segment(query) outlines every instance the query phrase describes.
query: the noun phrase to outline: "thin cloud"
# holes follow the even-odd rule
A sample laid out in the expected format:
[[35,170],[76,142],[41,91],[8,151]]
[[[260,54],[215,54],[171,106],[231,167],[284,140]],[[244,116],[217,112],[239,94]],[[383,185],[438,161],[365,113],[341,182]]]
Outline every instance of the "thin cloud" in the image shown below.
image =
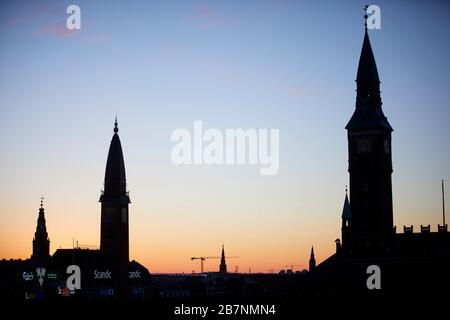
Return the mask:
[[54,36],[58,38],[66,38],[76,33],[79,30],[72,30],[67,28],[65,22],[60,22],[58,23],[54,23],[46,25],[40,28],[36,34],[39,35],[50,35]]
[[202,29],[207,29],[215,27],[225,27],[230,25],[230,21],[229,19],[219,15],[211,10],[211,8],[205,5],[201,5],[196,8],[194,13],[188,17],[189,22],[195,27]]
[[298,97],[302,95],[303,94],[303,90],[301,86],[299,85],[290,85],[292,86],[288,86],[287,90],[286,90],[289,96]]

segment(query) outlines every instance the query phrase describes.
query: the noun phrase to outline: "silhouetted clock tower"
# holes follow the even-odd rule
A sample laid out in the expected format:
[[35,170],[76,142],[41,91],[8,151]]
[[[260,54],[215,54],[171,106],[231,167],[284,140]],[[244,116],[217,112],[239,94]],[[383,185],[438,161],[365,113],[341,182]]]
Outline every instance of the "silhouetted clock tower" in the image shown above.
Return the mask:
[[344,252],[350,252],[353,256],[384,255],[389,247],[394,234],[393,221],[392,186],[391,179],[392,171],[391,136],[392,128],[383,112],[380,91],[380,82],[376,64],[369,39],[366,23],[363,44],[356,79],[357,88],[356,107],[354,112],[346,127],[348,134],[348,152],[350,184],[351,222],[351,232],[346,237],[348,241],[344,241]]
[[47,231],[46,226],[45,211],[44,213],[43,200],[45,198],[41,198],[41,202],[39,210],[39,216],[37,222],[36,231],[32,242],[33,246],[33,250],[31,258],[33,260],[36,262],[45,264],[50,257],[50,242]]
[[118,297],[122,298],[127,295],[128,281],[129,249],[129,235],[128,208],[130,200],[126,187],[126,177],[125,168],[121,144],[118,133],[118,124],[116,118],[114,132],[110,146],[107,161],[104,184],[104,189],[100,197],[101,207],[101,235],[100,250],[105,262],[105,267],[111,271],[113,284],[118,288]]

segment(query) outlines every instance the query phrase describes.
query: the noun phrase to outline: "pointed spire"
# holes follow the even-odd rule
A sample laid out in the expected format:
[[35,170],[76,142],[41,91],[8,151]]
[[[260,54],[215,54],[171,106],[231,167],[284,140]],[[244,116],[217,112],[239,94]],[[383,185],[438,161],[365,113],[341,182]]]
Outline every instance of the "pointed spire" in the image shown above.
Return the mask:
[[364,38],[359,61],[356,80],[357,86],[356,109],[352,117],[348,123],[345,129],[378,128],[383,128],[393,132],[393,130],[383,112],[380,91],[380,81],[376,63],[370,41],[367,28],[367,14],[365,13],[364,18],[365,20],[364,29],[365,27]]
[[309,262],[309,271],[311,271],[316,267],[316,263],[314,255],[314,250],[312,245],[311,250]]
[[112,138],[109,150],[107,159],[107,163],[105,172],[104,189],[103,193],[99,201],[105,200],[109,200],[113,199],[118,200],[122,199],[128,201],[129,199],[126,189],[126,175],[123,154],[120,139],[118,133],[118,127],[117,116],[114,125],[114,134]]
[[224,245],[222,243],[222,245],[221,262],[219,268],[219,272],[222,273],[227,273],[227,267],[225,257],[224,249]]
[[348,219],[352,217],[350,205],[348,198],[348,194],[347,187],[346,185],[346,192],[343,209],[342,216],[343,219]]
[[[380,82],[379,78],[376,64],[368,33],[367,24],[367,19],[368,17],[366,12],[364,16],[365,21],[364,25],[365,29],[363,44],[360,57],[356,81],[363,81],[372,82],[376,84]],[[366,5],[365,10],[368,9]]]

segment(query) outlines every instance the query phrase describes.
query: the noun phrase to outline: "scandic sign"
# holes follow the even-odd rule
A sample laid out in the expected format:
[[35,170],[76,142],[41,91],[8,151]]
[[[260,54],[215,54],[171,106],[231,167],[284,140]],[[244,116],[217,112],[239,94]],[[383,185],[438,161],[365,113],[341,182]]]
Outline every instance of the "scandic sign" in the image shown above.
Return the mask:
[[[113,279],[112,272],[108,270],[102,271],[98,271],[97,269],[95,270],[94,271],[94,279]],[[129,279],[139,279],[141,278],[140,271],[138,270],[134,271],[129,271]]]

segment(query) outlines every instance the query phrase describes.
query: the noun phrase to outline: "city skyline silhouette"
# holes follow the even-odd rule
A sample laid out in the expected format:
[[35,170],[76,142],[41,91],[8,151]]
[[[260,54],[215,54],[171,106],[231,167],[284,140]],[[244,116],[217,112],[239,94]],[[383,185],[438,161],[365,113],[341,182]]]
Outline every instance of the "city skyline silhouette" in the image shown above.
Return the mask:
[[[133,202],[130,206],[130,259],[136,259],[155,273],[190,273],[199,266],[189,258],[196,255],[218,256],[222,242],[240,261],[227,261],[229,273],[238,265],[240,271],[267,272],[301,264],[307,269],[312,244],[318,265],[335,251],[335,238],[340,238],[340,218],[348,177],[344,126],[354,110],[354,83],[363,32],[360,10],[349,6],[342,9],[349,21],[338,31],[330,25],[319,26],[309,20],[316,15],[325,21],[333,16],[311,4],[309,19],[296,19],[306,13],[288,13],[289,9],[300,9],[297,4],[268,5],[249,20],[254,23],[272,12],[277,36],[289,32],[277,43],[280,53],[272,52],[268,39],[262,39],[227,56],[225,49],[234,43],[229,38],[240,30],[224,17],[229,15],[248,28],[247,37],[265,34],[266,29],[254,30],[230,6],[180,7],[179,20],[171,26],[174,38],[185,24],[190,25],[186,34],[193,43],[166,43],[161,36],[155,53],[147,42],[142,53],[135,49],[127,54],[125,47],[139,48],[135,40],[123,40],[118,29],[94,43],[95,27],[67,37],[29,31],[34,25],[55,20],[51,13],[34,19],[25,5],[8,5],[8,27],[0,34],[3,41],[22,53],[13,59],[10,51],[4,50],[0,62],[5,71],[1,78],[3,149],[2,217],[0,258],[27,258],[31,256],[31,240],[35,229],[40,196],[45,196],[46,218],[52,253],[59,248],[71,248],[74,238],[83,244],[100,246],[99,205],[96,201],[102,185],[107,143],[114,114],[118,113],[130,192]],[[449,134],[447,125],[449,96],[445,96],[449,65],[444,57],[449,50],[448,43],[430,38],[427,55],[437,54],[438,58],[425,60],[421,55],[408,49],[420,46],[427,34],[449,22],[430,17],[441,10],[409,8],[410,15],[423,16],[423,26],[410,25],[418,39],[399,39],[406,29],[406,17],[392,16],[397,6],[382,3],[383,28],[369,32],[380,73],[384,110],[395,128],[393,135],[393,199],[394,224],[399,232],[406,225],[431,225],[433,232],[442,220],[441,179],[449,179],[447,138]],[[232,128],[280,127],[281,155],[280,173],[274,177],[260,177],[252,166],[208,167],[176,167],[170,161],[170,131],[180,127],[190,127],[196,119],[202,119],[207,127]],[[143,61],[143,66],[129,63],[124,71],[113,68],[112,72],[119,81],[110,81],[99,74],[121,55],[124,62],[136,58]],[[18,99],[18,75],[4,76],[12,73],[9,61],[23,74],[30,74],[24,86],[30,97]],[[31,65],[20,35],[37,46],[37,65]],[[210,42],[220,36],[228,40],[217,51],[202,44],[201,35]],[[185,80],[199,69],[201,76],[184,88],[175,75],[182,75]],[[301,27],[302,23],[316,26],[317,34],[312,38]],[[145,26],[128,17],[131,26],[123,26],[125,32]],[[90,80],[83,84],[89,70],[95,71],[98,88]],[[15,16],[26,17],[29,23],[9,25]],[[152,71],[153,61],[164,61],[168,67]],[[185,47],[189,48],[181,60],[172,55]],[[278,69],[265,83],[257,79]],[[96,6],[81,2],[86,13]],[[439,73],[440,81],[428,81],[433,73]],[[218,269],[218,264],[206,263],[210,271]],[[47,54],[60,57],[50,64]],[[74,81],[61,81],[72,72]],[[258,49],[262,52],[253,59],[248,57]],[[142,41],[143,33],[129,32]],[[113,48],[121,50],[112,55],[105,52]],[[167,14],[167,7],[158,4],[159,9]],[[171,98],[174,92],[187,98]],[[95,55],[99,49],[106,62]],[[316,68],[305,67],[309,60]],[[133,79],[135,87],[124,83]],[[29,88],[34,83],[39,83],[38,89]],[[153,57],[146,60],[144,52]],[[311,59],[302,59],[302,53]]]

